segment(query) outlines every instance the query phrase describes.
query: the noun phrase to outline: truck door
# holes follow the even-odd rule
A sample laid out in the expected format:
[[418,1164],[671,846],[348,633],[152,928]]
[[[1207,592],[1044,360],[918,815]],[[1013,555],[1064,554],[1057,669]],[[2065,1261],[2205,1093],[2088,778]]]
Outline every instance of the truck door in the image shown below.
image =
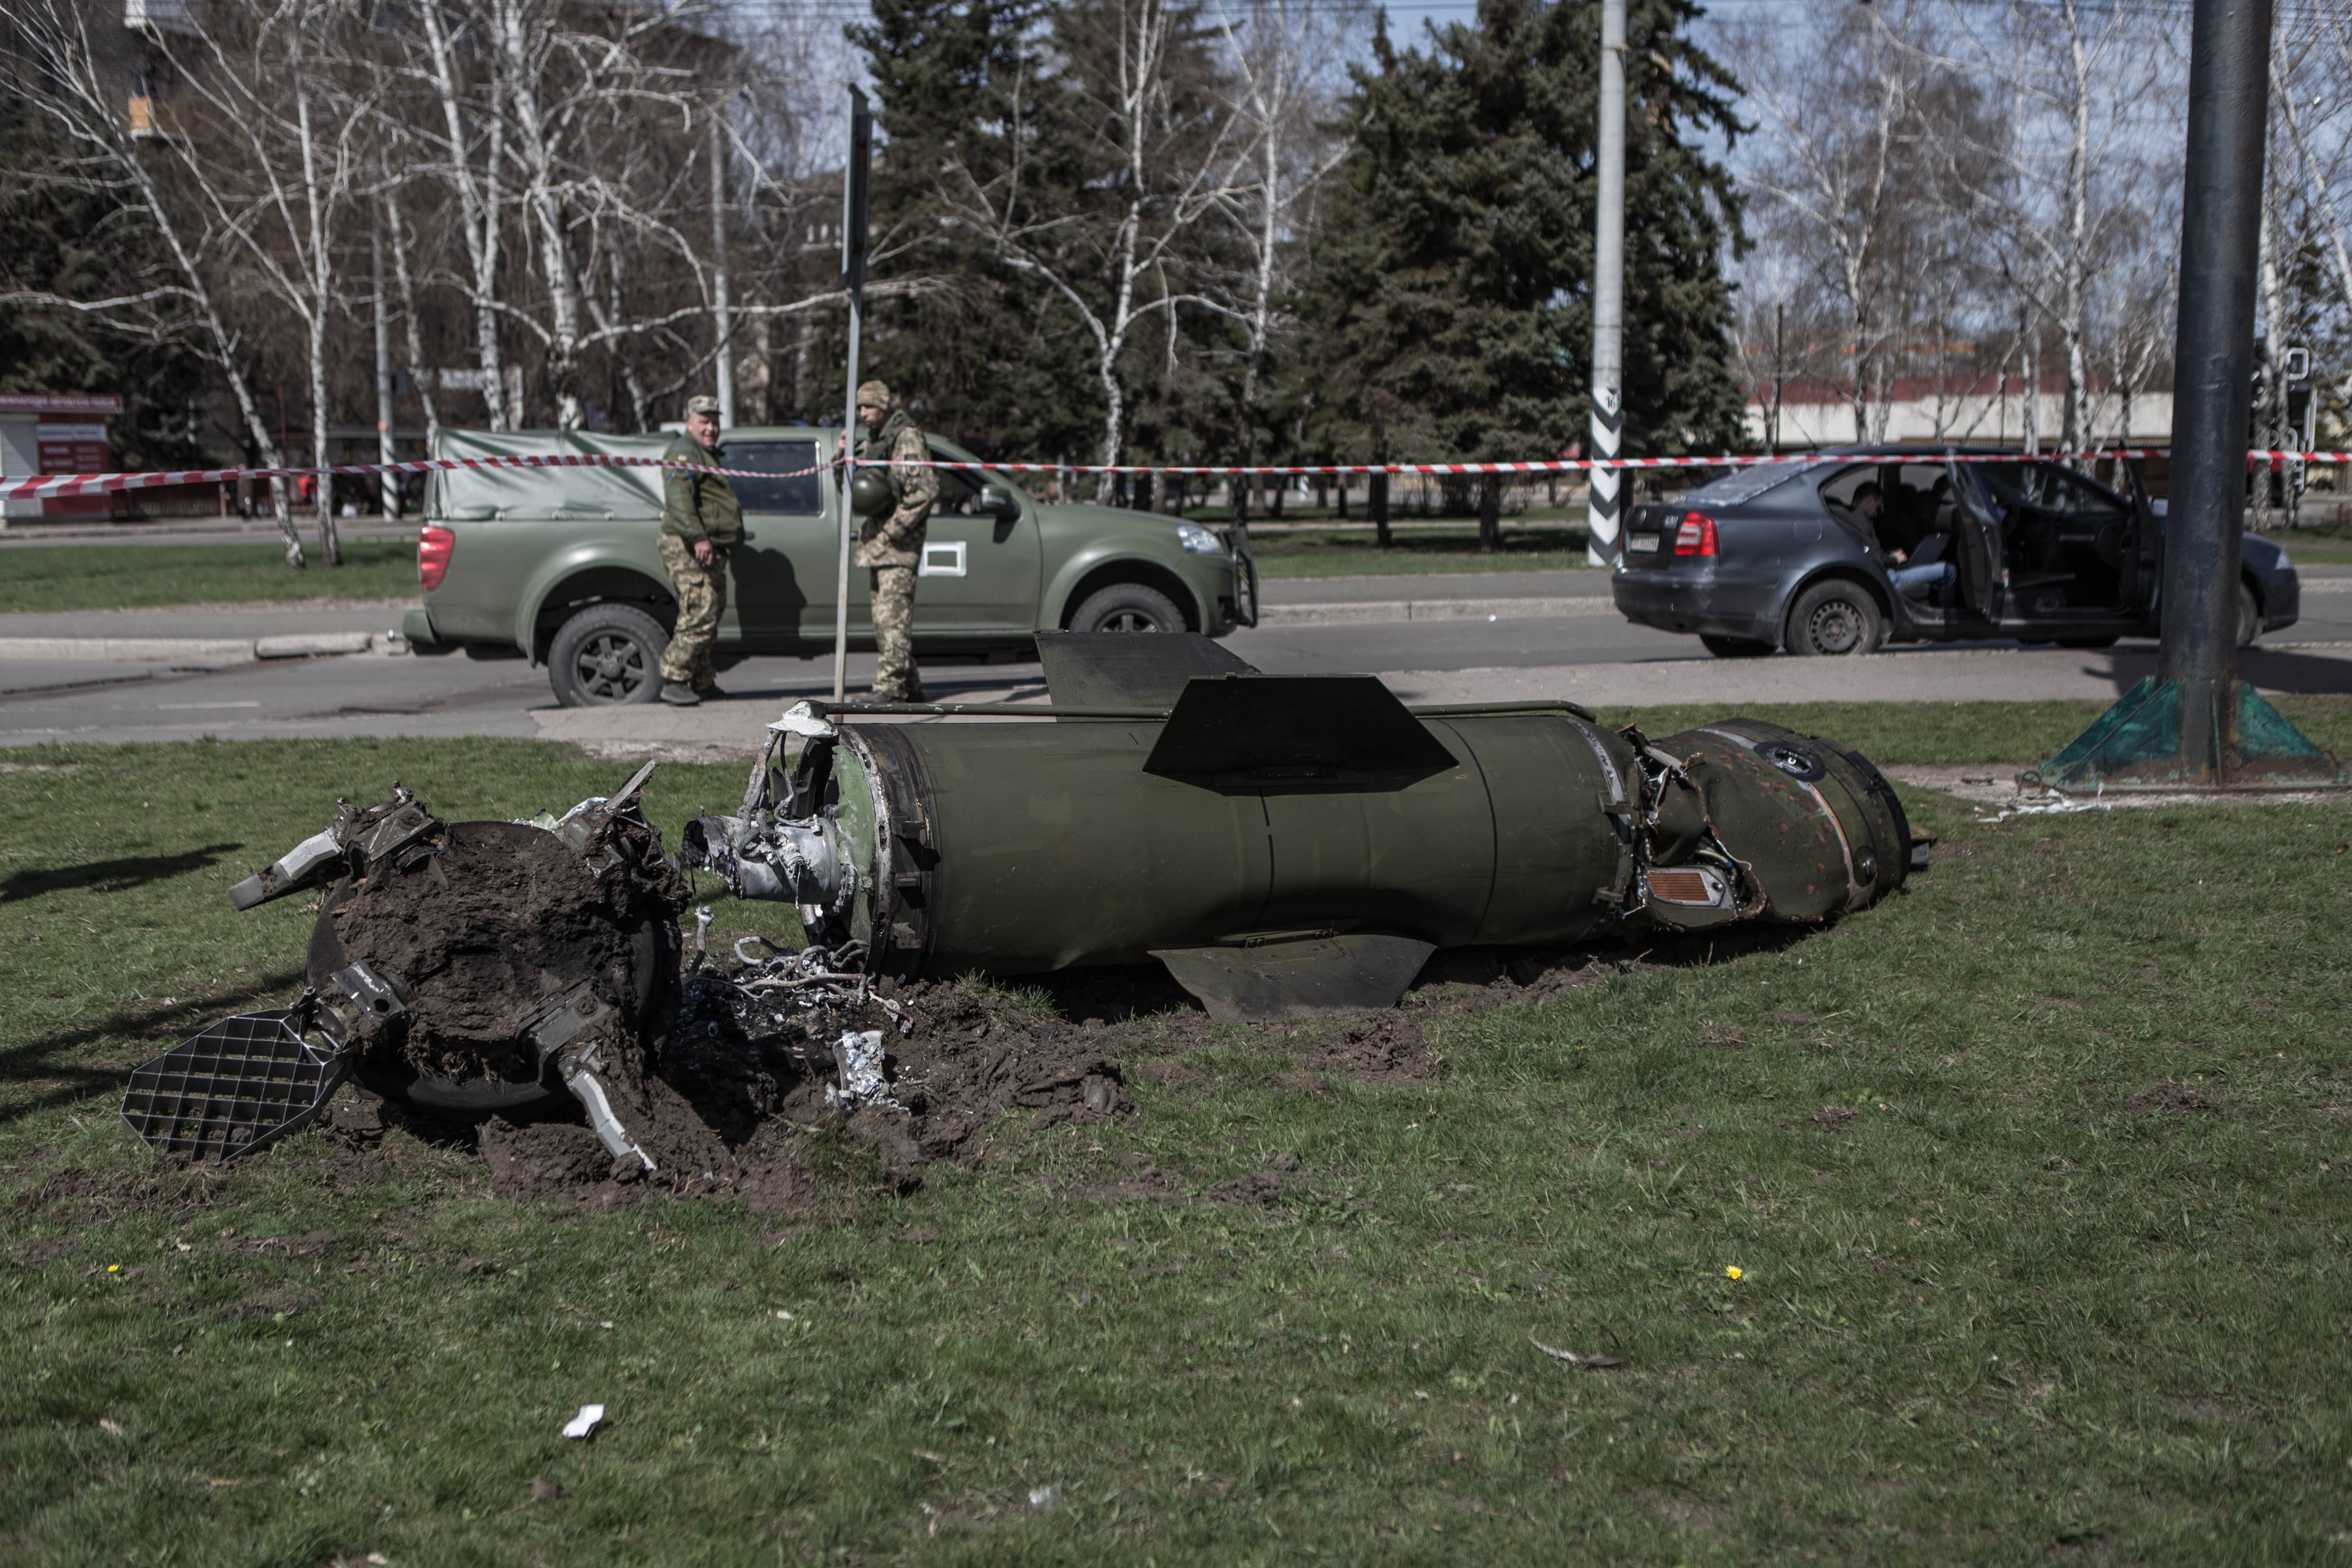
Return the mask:
[[[919,635],[945,636],[1033,632],[1042,587],[1042,545],[1036,504],[1005,477],[966,468],[940,468],[939,493],[929,522],[917,587],[914,625]],[[969,462],[971,455],[942,442],[932,443],[933,457],[945,461]]]
[[826,500],[827,475],[803,472],[818,466],[818,442],[812,438],[745,437],[724,442],[722,463],[728,468],[779,475],[775,479],[733,478],[729,481],[743,509],[747,542],[731,554],[729,617],[744,647],[782,651],[803,637],[813,602],[826,611],[824,635],[829,637],[832,586]]

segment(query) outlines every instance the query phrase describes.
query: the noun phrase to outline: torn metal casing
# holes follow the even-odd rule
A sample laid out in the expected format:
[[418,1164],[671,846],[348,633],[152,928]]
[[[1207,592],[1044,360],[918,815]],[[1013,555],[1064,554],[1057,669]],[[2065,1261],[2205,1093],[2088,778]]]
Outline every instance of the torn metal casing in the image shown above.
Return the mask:
[[346,861],[346,849],[331,827],[302,841],[264,870],[233,886],[229,895],[234,907],[242,911],[301,889],[322,884],[342,870]]
[[593,1130],[608,1152],[615,1158],[635,1155],[648,1173],[658,1169],[654,1159],[626,1133],[612,1106],[610,1096],[599,1074],[604,1068],[600,1040],[591,1040],[560,1057],[557,1063],[560,1079],[586,1111]]

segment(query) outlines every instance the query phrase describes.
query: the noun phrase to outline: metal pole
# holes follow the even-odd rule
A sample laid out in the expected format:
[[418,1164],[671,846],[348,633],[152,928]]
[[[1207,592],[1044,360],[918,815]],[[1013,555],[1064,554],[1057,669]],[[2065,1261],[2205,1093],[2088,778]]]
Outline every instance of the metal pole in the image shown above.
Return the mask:
[[[1602,0],[1597,168],[1598,182],[1589,457],[1601,464],[1619,457],[1622,427],[1622,304],[1626,0]],[[1617,559],[1621,510],[1618,471],[1612,468],[1596,467],[1589,471],[1588,560],[1594,566],[1613,565]]]
[[731,341],[731,319],[726,210],[726,141],[721,110],[714,105],[709,126],[709,175],[713,257],[713,308],[715,340],[716,396],[719,405],[720,427],[730,428],[737,423],[737,416]]
[[847,148],[843,175],[842,273],[849,301],[845,363],[845,415],[837,473],[841,523],[836,595],[834,700],[845,699],[847,624],[851,556],[856,523],[851,503],[852,466],[857,440],[856,394],[862,331],[862,291],[866,270],[872,123],[869,106],[860,88],[851,84]]
[[2170,494],[2165,535],[2158,675],[2179,682],[2182,770],[2192,781],[2218,784],[2232,730],[2241,545],[2245,499],[2272,17],[2272,0],[2195,0],[2192,25]]

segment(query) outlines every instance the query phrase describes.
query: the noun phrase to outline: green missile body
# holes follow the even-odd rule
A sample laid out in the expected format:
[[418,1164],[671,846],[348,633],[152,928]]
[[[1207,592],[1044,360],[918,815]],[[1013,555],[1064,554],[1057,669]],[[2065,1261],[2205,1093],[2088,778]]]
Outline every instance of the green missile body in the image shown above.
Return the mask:
[[[1264,676],[1202,638],[1063,636],[1040,638],[1057,709],[843,710],[803,705],[773,727],[739,816],[697,820],[685,833],[686,861],[719,871],[737,894],[793,901],[814,942],[863,944],[868,972],[912,978],[974,972],[1008,976],[1157,958],[1217,1016],[1262,1017],[1393,1002],[1437,949],[1561,946],[1637,925],[1688,929],[1741,920],[1816,922],[1864,907],[1902,884],[1916,851],[1899,801],[1874,766],[1829,742],[1737,718],[1654,742],[1560,703],[1517,710],[1408,710],[1373,678]],[[807,742],[788,771],[786,737]]]

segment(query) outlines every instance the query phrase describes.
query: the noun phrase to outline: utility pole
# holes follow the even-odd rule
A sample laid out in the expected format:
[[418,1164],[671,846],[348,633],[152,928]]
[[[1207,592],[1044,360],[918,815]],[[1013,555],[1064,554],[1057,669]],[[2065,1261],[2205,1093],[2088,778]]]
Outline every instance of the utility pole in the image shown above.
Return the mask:
[[841,520],[834,673],[834,700],[845,699],[846,643],[851,555],[856,523],[851,502],[852,461],[857,443],[857,391],[862,325],[862,293],[867,259],[872,126],[871,110],[862,90],[854,84],[849,86],[850,107],[846,153],[843,174],[842,283],[848,296],[846,376],[838,480]]
[[2211,790],[2324,786],[2347,783],[2345,771],[2234,673],[2240,620],[2241,546],[2246,499],[2272,19],[2272,0],[2195,0],[2192,21],[2169,503],[2163,535],[2158,668],[2039,771],[2041,779],[2060,787]]
[[1783,353],[1784,301],[1775,301],[1774,361],[1774,385],[1769,450],[1776,456],[1780,451],[1782,422],[1782,401],[1785,378],[1785,364]]
[[713,310],[716,343],[716,390],[721,429],[731,428],[737,422],[732,354],[726,212],[726,144],[722,104],[713,104],[709,128],[710,205],[713,255]]
[[[1626,0],[1603,0],[1600,65],[1600,99],[1597,142],[1597,205],[1589,456],[1598,464],[1610,464],[1619,456],[1622,432],[1622,308]],[[1588,562],[1598,567],[1616,564],[1621,516],[1620,474],[1613,467],[1597,466],[1589,470]]]

